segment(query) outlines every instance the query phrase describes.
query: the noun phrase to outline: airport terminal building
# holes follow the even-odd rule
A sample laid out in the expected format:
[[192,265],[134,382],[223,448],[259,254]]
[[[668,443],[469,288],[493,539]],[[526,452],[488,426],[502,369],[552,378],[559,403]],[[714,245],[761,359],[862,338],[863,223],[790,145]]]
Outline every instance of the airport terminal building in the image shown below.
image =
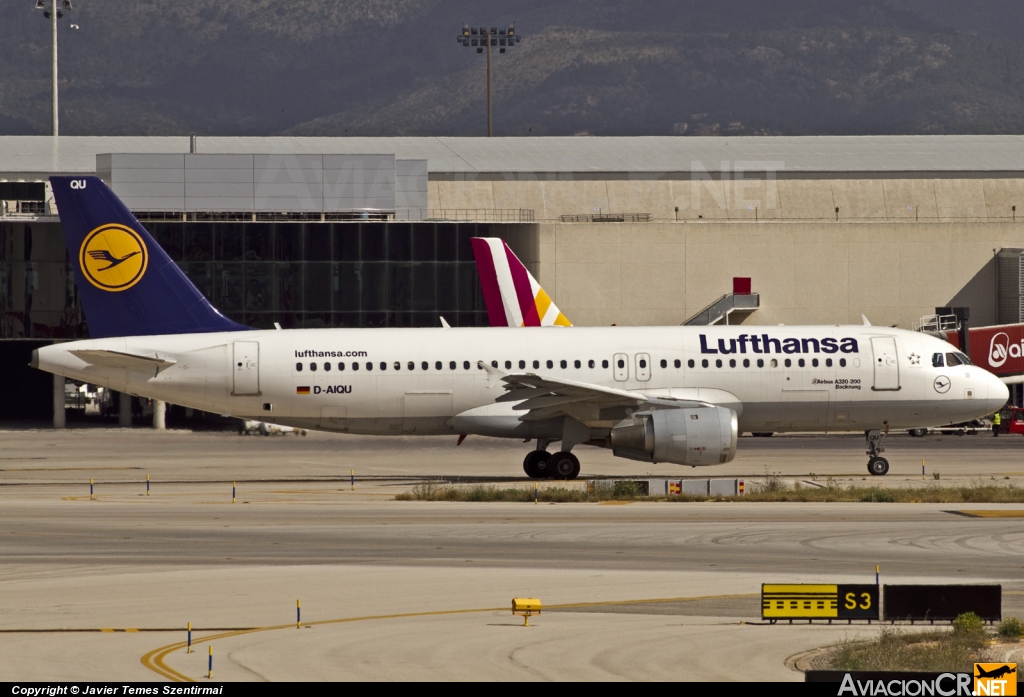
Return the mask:
[[21,367],[31,349],[44,343],[88,336],[47,178],[54,174],[97,175],[105,180],[210,300],[230,318],[255,327],[323,327],[438,326],[441,315],[453,326],[485,325],[487,320],[469,240],[473,236],[502,236],[576,325],[662,325],[683,323],[732,293],[734,278],[750,278],[758,309],[725,319],[753,324],[859,324],[863,313],[875,324],[909,327],[939,306],[970,306],[972,326],[1024,321],[1024,136],[519,138],[41,137],[0,136],[0,352],[14,392],[42,395],[30,404],[0,407],[0,418],[50,418],[50,377]]

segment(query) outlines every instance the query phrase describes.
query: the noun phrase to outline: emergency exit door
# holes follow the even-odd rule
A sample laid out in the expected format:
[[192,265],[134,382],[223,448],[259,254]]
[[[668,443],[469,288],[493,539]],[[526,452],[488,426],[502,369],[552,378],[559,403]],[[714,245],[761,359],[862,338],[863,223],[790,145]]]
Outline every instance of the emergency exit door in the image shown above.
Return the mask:
[[613,355],[613,376],[616,381],[626,381],[628,378],[628,359],[627,354],[619,353]]
[[871,341],[874,363],[874,390],[879,391],[900,389],[899,369],[897,357],[897,350],[895,338],[891,337],[873,337]]
[[233,343],[233,385],[232,396],[260,395],[259,370],[259,343],[251,341],[238,341]]

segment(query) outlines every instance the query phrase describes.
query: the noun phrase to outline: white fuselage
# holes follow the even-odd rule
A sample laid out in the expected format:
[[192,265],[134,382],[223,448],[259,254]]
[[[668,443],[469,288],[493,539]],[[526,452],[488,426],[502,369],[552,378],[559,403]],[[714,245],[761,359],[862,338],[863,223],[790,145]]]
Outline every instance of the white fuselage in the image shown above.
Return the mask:
[[[933,367],[932,355],[955,352],[950,344],[922,333],[873,326],[713,327],[661,327],[309,329],[111,338],[57,344],[39,349],[35,362],[40,369],[117,390],[211,412],[323,430],[370,434],[424,434],[481,433],[486,435],[558,439],[562,422],[522,424],[510,405],[493,403],[504,392],[494,373],[477,367],[480,361],[511,373],[529,373],[639,392],[648,396],[703,401],[735,409],[741,431],[859,431],[954,424],[990,413],[1005,403],[1008,391],[998,379],[976,366]],[[72,351],[106,351],[159,358],[173,364],[163,369],[92,364]]]

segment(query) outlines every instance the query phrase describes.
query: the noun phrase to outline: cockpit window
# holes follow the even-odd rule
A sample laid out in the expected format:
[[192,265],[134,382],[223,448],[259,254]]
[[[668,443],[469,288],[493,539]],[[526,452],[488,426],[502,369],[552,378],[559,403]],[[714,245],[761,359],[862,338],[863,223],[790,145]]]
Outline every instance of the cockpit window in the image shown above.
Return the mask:
[[963,354],[951,353],[946,353],[946,362],[949,367],[960,365],[961,361],[959,355]]
[[934,353],[932,357],[932,366],[938,368],[944,367],[944,358],[942,353]]
[[959,352],[955,354],[963,365],[969,365],[967,366],[973,365],[969,358],[964,354]]

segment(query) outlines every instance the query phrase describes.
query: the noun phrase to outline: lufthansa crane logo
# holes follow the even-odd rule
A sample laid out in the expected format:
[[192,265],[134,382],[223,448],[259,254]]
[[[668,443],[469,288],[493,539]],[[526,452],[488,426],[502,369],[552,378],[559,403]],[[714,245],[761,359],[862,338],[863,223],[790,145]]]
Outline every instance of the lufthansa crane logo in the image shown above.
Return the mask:
[[148,252],[144,241],[137,232],[125,226],[111,223],[96,228],[86,236],[81,246],[79,260],[81,270],[90,283],[101,290],[117,292],[129,289],[142,279],[146,271],[148,263]]

